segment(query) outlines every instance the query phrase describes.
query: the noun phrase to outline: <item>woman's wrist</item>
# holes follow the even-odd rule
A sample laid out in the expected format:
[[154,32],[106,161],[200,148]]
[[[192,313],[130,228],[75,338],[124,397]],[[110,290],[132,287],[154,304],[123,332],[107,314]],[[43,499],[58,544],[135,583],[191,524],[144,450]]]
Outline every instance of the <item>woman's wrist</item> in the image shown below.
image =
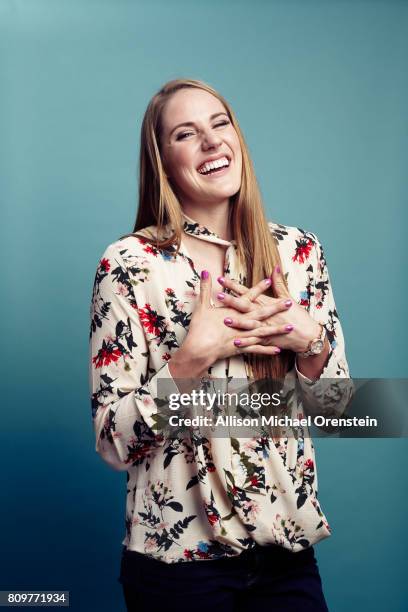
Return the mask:
[[313,321],[310,327],[304,334],[304,347],[300,350],[296,350],[296,353],[300,353],[305,352],[308,350],[310,343],[321,335],[322,329],[321,325],[315,321]]
[[330,345],[327,336],[325,336],[323,349],[321,353],[317,355],[307,357],[303,359],[296,358],[296,366],[299,372],[305,376],[310,379],[318,380],[327,362],[328,357],[330,352]]
[[198,352],[191,350],[187,339],[183,344],[173,355],[168,363],[170,373],[174,379],[195,378],[199,378],[203,376],[207,373],[209,367],[214,363],[215,359],[211,359],[211,355],[198,354]]

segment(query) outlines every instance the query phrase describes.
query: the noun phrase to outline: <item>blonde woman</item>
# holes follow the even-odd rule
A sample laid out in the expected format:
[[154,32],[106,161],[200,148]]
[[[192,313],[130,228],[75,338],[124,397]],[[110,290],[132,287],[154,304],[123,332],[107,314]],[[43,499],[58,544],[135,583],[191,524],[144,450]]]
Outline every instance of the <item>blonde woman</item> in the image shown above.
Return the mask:
[[[158,428],[162,406],[160,384],[164,381],[167,391],[178,394],[190,379],[205,381],[224,379],[228,390],[235,380],[270,379],[294,385],[297,415],[304,405],[320,410],[323,380],[349,377],[343,339],[321,243],[313,233],[266,220],[250,156],[232,108],[222,96],[202,81],[176,80],[168,83],[149,101],[141,131],[139,207],[134,231],[109,245],[100,260],[95,278],[91,315],[91,364],[92,408],[96,437],[96,450],[113,469],[127,472],[126,528],[120,577],[128,610],[179,610],[190,602],[194,609],[253,610],[266,604],[273,611],[327,611],[313,545],[331,533],[318,501],[314,448],[309,436],[282,436],[280,430],[250,438],[211,435],[215,428],[198,427],[188,436],[165,437]],[[336,404],[338,414],[346,409],[346,393]]]

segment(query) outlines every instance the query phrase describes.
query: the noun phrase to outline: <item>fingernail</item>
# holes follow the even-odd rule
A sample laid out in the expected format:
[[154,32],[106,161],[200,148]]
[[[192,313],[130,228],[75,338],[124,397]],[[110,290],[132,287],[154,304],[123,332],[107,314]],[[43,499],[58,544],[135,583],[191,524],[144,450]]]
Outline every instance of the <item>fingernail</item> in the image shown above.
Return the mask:
[[234,345],[236,346],[240,346],[242,343],[240,339],[236,339],[235,341],[234,339]]
[[290,324],[289,324],[285,326],[285,330],[288,331],[290,331],[294,329],[294,326]]
[[270,286],[272,281],[271,280],[270,278],[266,278],[264,281],[264,283],[266,286]]
[[217,297],[219,300],[223,300],[225,298],[225,294],[223,293],[219,293],[218,292]]
[[202,270],[201,275],[201,279],[206,280],[209,276],[209,272],[206,270]]
[[281,349],[280,348],[276,348],[275,350],[275,354],[279,354],[281,351]]
[[225,279],[223,278],[225,277],[219,276],[217,279],[218,282],[222,285],[223,285]]
[[292,301],[290,300],[286,300],[288,301],[284,301],[286,302],[284,303],[286,307],[288,307],[292,305]]
[[275,269],[276,273],[280,274],[281,272],[281,270],[278,264]]
[[224,319],[224,323],[227,325],[231,325],[233,321],[232,320],[232,319],[228,317]]

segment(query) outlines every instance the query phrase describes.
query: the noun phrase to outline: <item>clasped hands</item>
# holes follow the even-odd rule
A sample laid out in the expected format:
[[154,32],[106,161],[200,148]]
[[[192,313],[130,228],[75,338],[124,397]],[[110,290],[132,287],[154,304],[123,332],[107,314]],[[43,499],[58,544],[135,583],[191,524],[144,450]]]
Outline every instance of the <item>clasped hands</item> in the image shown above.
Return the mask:
[[[178,379],[178,386],[187,389],[196,384],[183,380],[204,375],[217,360],[230,357],[242,353],[248,353],[273,356],[279,354],[282,349],[288,349],[297,353],[306,351],[311,340],[319,336],[321,330],[319,325],[304,308],[296,303],[287,290],[279,269],[276,265],[271,277],[263,280],[249,289],[238,283],[225,278],[219,277],[218,281],[223,288],[233,291],[235,296],[221,291],[218,295],[219,307],[213,307],[211,302],[212,282],[210,273],[204,270],[201,274],[199,299],[194,308],[186,336],[182,344],[169,361],[169,370],[172,377]],[[305,375],[315,379],[319,377],[327,355],[327,351],[320,356],[303,359],[301,367]],[[275,290],[276,298],[263,295],[272,284]]]
[[[237,353],[247,352],[268,355],[276,355],[283,349],[289,349],[296,353],[306,351],[311,340],[320,335],[320,326],[308,313],[304,308],[295,302],[286,288],[279,266],[275,266],[271,277],[261,281],[249,289],[238,283],[223,277],[217,279],[221,286],[234,292],[235,296],[221,291],[217,297],[223,309],[229,309],[228,315],[223,320],[224,325],[235,331],[235,336],[232,341]],[[209,286],[204,288],[204,294],[211,292],[211,279],[208,273],[202,281],[202,286],[207,282]],[[264,293],[272,284],[275,290],[276,298],[264,295]]]

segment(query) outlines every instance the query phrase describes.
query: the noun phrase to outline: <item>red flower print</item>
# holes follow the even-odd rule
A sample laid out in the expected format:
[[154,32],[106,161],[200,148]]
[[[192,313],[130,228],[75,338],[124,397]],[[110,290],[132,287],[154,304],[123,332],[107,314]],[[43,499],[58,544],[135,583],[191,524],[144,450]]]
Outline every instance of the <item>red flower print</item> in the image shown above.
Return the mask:
[[143,443],[143,446],[141,447],[132,448],[129,453],[127,458],[124,463],[129,463],[139,461],[148,455],[151,451],[151,446],[147,443]]
[[258,478],[256,476],[252,476],[250,480],[251,485],[256,486],[258,485]]
[[148,332],[156,336],[160,336],[160,329],[158,326],[158,316],[156,311],[152,310],[149,304],[145,304],[144,308],[139,308],[138,311],[139,316],[142,323]]
[[219,521],[218,516],[215,514],[208,514],[207,517],[210,524],[213,525]]
[[302,238],[300,241],[296,241],[296,247],[295,254],[292,258],[292,261],[296,261],[300,263],[304,263],[306,259],[308,259],[311,250],[313,246],[313,243],[311,239],[306,240]]
[[166,294],[172,297],[174,297],[175,293],[173,289],[169,288],[166,288],[165,291]]
[[201,558],[209,558],[209,556],[208,552],[205,552],[198,549],[196,552],[197,556]]
[[171,355],[169,353],[165,353],[162,357],[163,360],[167,362],[168,361],[171,359]]
[[118,348],[114,348],[113,345],[104,345],[98,352],[98,353],[92,360],[96,368],[100,368],[103,365],[108,366],[112,361],[117,362],[120,357],[122,353]]
[[104,258],[100,260],[100,265],[102,269],[106,272],[108,272],[110,269],[110,263],[108,259],[106,258]]
[[211,465],[207,466],[207,472],[215,472],[215,467],[214,465]]
[[157,250],[150,245],[148,245],[143,249],[146,253],[150,253],[154,255],[155,256],[157,256]]
[[313,469],[314,467],[314,463],[312,459],[308,459],[305,463],[305,467],[308,469]]
[[194,559],[193,558],[193,554],[190,550],[186,549],[185,548],[183,555],[184,553],[184,557],[190,560]]

